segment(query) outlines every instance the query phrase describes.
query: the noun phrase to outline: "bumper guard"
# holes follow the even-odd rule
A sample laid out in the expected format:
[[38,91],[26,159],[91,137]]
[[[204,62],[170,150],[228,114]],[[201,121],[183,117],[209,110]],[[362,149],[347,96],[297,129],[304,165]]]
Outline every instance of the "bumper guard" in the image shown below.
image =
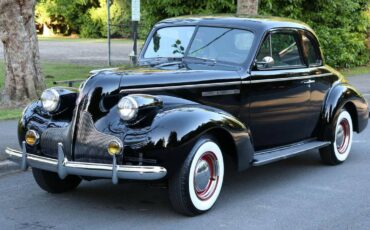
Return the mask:
[[11,160],[19,161],[20,159],[21,169],[25,171],[30,167],[41,169],[58,173],[59,177],[63,179],[70,175],[85,176],[112,179],[113,184],[117,184],[119,179],[146,180],[157,180],[166,176],[167,172],[165,168],[158,166],[143,166],[121,165],[117,165],[116,157],[113,155],[113,163],[111,164],[76,162],[68,161],[63,152],[63,146],[60,142],[58,145],[58,159],[56,159],[30,154],[26,152],[26,143],[24,141],[22,147],[22,152],[8,148],[4,151],[9,155]]

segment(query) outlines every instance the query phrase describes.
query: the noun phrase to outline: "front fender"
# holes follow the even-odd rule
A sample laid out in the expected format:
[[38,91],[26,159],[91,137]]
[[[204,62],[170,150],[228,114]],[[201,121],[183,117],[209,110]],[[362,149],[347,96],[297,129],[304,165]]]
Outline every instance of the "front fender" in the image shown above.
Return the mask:
[[323,110],[323,115],[322,119],[325,124],[331,124],[335,118],[335,116],[339,110],[345,107],[349,110],[353,119],[355,131],[360,132],[366,128],[368,121],[369,115],[368,104],[362,95],[352,86],[346,83],[339,83],[332,88],[327,95]]
[[[22,147],[22,143],[25,139],[26,131],[31,129],[37,131],[41,135],[46,129],[51,128],[60,128],[68,126],[71,121],[72,115],[68,115],[70,110],[65,110],[65,112],[60,114],[54,115],[54,116],[44,110],[42,106],[41,101],[38,100],[31,103],[24,109],[22,116],[19,120],[18,125],[18,139],[20,147]],[[41,155],[41,150],[39,145],[32,147],[27,145],[26,147],[28,152],[34,154]]]
[[[196,104],[190,105],[179,105],[164,109],[157,114],[153,120],[150,131],[146,135],[146,143],[133,143],[138,139],[128,134],[125,139],[125,146],[129,145],[132,149],[136,149],[136,152],[142,152],[144,157],[158,159],[170,172],[180,167],[198,138],[203,135],[211,133],[216,130],[221,133],[222,140],[217,140],[220,142],[230,142],[235,150],[236,158],[239,171],[249,167],[254,153],[251,141],[249,129],[234,117],[226,112],[210,107]],[[234,149],[224,149],[224,151],[231,151]],[[226,143],[218,143],[221,145]]]

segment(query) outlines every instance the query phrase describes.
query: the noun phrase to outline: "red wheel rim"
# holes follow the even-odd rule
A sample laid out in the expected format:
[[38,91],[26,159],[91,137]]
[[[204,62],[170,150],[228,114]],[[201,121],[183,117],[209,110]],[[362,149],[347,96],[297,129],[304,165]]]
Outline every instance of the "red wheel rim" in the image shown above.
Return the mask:
[[350,143],[350,128],[349,121],[345,118],[341,120],[336,130],[336,145],[337,149],[340,154],[344,154],[348,148],[348,147]]
[[195,167],[194,180],[193,180],[195,192],[197,196],[200,200],[208,200],[214,193],[216,189],[219,180],[218,171],[218,163],[216,155],[212,152],[205,152],[199,159]]

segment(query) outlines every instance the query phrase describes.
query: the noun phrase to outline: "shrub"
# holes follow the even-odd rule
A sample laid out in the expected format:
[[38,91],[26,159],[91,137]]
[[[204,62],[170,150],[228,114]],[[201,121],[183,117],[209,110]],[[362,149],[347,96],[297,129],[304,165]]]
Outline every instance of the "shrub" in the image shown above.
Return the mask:
[[286,17],[303,21],[310,25],[316,31],[323,49],[327,64],[337,67],[352,67],[366,64],[369,60],[368,53],[366,46],[366,32],[369,22],[366,13],[368,9],[367,4],[368,0],[316,0],[314,3],[309,0],[261,0],[260,13],[263,14]]
[[[121,4],[124,2],[115,0],[117,1],[112,1],[110,9],[111,25],[111,37],[128,37],[127,32],[131,32],[130,31],[127,24],[129,15],[128,9],[126,8],[127,4]],[[95,7],[88,10],[87,14],[94,23],[96,25],[99,27],[100,37],[107,37],[107,9],[106,0],[99,0],[99,7]]]
[[[316,32],[322,45],[326,61],[330,65],[337,67],[352,67],[366,64],[369,59],[366,44],[366,36],[367,28],[370,23],[369,16],[368,0],[260,0],[260,6],[259,13],[263,15],[269,15],[292,18],[305,22],[311,26]],[[38,0],[38,7],[43,7],[38,10],[38,21],[51,23],[50,19],[66,23],[70,32],[80,32],[81,36],[94,38],[101,37],[106,37],[107,21],[106,0]],[[165,18],[186,15],[228,13],[236,13],[236,0],[214,0],[210,1],[202,0],[141,0],[141,20],[139,26],[139,38],[144,39],[154,24]],[[111,18],[112,24],[111,31],[112,37],[129,37],[131,32],[130,4],[132,0],[111,0]]]
[[143,21],[141,21],[140,32],[139,36],[142,38],[145,37],[155,23],[165,18],[181,16],[182,15],[212,14],[225,13],[232,13],[236,12],[236,0],[214,0],[210,1],[200,0],[142,0],[142,15]]
[[85,38],[101,38],[102,36],[101,30],[102,31],[103,24],[102,22],[97,20],[93,20],[89,15],[84,15],[81,19],[82,22],[80,28],[80,37]]

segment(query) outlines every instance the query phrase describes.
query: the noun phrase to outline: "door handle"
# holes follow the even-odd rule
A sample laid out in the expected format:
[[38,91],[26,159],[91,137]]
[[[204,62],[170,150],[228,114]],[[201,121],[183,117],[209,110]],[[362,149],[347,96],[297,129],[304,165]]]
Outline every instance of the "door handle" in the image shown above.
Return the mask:
[[315,83],[315,80],[309,79],[311,80],[302,81],[303,84],[310,84]]

